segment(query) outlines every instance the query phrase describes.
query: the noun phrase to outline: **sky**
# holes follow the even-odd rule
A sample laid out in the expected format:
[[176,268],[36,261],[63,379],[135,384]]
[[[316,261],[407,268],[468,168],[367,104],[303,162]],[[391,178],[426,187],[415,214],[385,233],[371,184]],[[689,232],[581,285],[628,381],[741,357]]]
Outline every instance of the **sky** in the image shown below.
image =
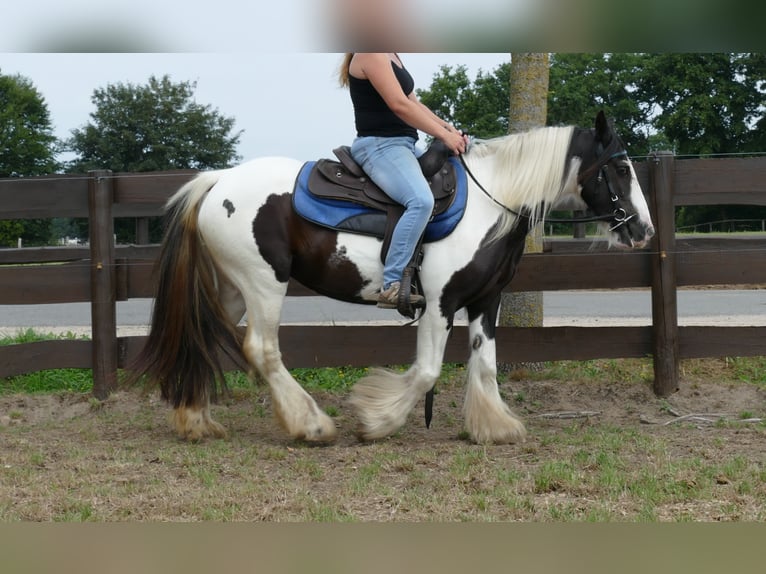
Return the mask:
[[352,111],[348,94],[338,87],[335,75],[343,50],[385,49],[400,52],[418,87],[427,88],[440,65],[466,65],[471,78],[481,69],[488,73],[510,58],[510,52],[655,51],[743,51],[763,44],[762,19],[753,17],[750,10],[728,10],[724,0],[644,0],[640,8],[618,16],[614,4],[603,0],[269,0],[245,3],[240,0],[113,0],[96,4],[91,0],[28,0],[3,3],[0,43],[0,74],[22,74],[31,80],[47,101],[56,135],[62,139],[89,120],[93,90],[114,82],[144,84],[150,76],[169,75],[173,81],[197,81],[196,102],[211,105],[224,115],[233,117],[242,133],[238,152],[243,160],[264,155],[286,155],[306,160],[328,155],[335,146],[350,143],[354,136]]
[[[347,90],[339,88],[337,73],[343,53],[250,53],[21,53],[0,53],[0,74],[21,74],[30,80],[46,101],[56,137],[68,138],[72,130],[86,124],[95,108],[91,100],[94,90],[115,83],[145,84],[150,76],[169,75],[173,82],[196,81],[195,99],[199,104],[210,105],[223,115],[235,118],[235,130],[243,130],[237,152],[243,161],[266,155],[280,155],[306,160],[332,156],[332,149],[340,145],[349,145],[355,136],[352,106]],[[427,89],[441,65],[467,67],[469,77],[474,78],[479,71],[491,72],[499,65],[510,60],[510,53],[401,53],[401,58],[415,79],[416,88]]]

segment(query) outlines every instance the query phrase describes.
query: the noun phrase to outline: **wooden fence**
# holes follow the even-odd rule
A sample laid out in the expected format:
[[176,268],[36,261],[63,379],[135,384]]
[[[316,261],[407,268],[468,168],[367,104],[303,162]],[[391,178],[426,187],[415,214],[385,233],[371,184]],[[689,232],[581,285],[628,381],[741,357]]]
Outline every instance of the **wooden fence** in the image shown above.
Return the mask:
[[[585,289],[652,288],[652,326],[497,328],[497,356],[503,362],[654,357],[654,391],[664,397],[678,389],[678,367],[680,358],[766,355],[766,327],[678,327],[676,293],[678,286],[750,284],[766,284],[766,239],[761,236],[675,238],[674,206],[732,204],[766,205],[766,158],[677,160],[671,153],[658,153],[635,167],[649,199],[657,234],[648,250],[630,252],[594,250],[589,240],[559,240],[547,242],[543,253],[525,255],[510,289],[517,291],[541,291]],[[0,377],[54,368],[93,368],[95,397],[104,398],[116,384],[118,369],[124,367],[142,345],[146,337],[117,337],[116,301],[153,296],[153,263],[159,250],[157,245],[114,246],[113,217],[144,218],[159,215],[166,199],[195,173],[190,171],[123,174],[99,171],[83,176],[55,176],[0,180],[0,219],[89,217],[90,247],[60,247],[0,249],[0,305],[91,302],[92,339],[37,342],[0,347]],[[345,326],[287,325],[280,328],[281,349],[287,367],[354,366],[410,363],[415,350],[415,327],[349,325]],[[446,348],[445,361],[464,362],[469,355],[466,327],[456,326]],[[299,285],[291,284],[288,296],[313,294]],[[140,236],[146,236],[145,219],[139,219]]]

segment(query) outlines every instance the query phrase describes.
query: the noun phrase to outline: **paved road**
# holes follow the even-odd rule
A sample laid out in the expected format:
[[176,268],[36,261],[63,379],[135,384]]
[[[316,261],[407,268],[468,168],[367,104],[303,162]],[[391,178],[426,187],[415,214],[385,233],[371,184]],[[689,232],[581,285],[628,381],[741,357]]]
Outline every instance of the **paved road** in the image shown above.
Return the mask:
[[[645,291],[592,291],[548,292],[544,294],[545,325],[592,325],[605,324],[638,325],[651,323],[651,293]],[[710,290],[692,291],[678,291],[679,324],[717,324],[766,325],[766,290]],[[283,323],[334,323],[378,321],[385,322],[402,320],[395,311],[380,310],[374,307],[345,304],[320,297],[288,298],[283,314]],[[59,305],[0,305],[0,329],[6,332],[28,327],[90,327],[90,303],[75,303]],[[151,299],[137,299],[118,303],[117,320],[121,328],[145,326],[149,321],[151,310]]]

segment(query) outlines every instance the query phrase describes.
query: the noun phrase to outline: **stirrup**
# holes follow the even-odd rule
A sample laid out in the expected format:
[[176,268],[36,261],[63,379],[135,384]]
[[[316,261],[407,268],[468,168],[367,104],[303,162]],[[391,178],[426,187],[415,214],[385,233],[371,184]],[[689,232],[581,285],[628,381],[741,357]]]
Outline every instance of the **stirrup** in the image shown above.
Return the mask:
[[407,267],[403,272],[402,279],[398,296],[397,309],[400,314],[411,319],[415,319],[415,309],[425,309],[426,303],[424,298],[420,301],[414,303],[411,301],[412,283],[412,278],[415,271],[415,267]]

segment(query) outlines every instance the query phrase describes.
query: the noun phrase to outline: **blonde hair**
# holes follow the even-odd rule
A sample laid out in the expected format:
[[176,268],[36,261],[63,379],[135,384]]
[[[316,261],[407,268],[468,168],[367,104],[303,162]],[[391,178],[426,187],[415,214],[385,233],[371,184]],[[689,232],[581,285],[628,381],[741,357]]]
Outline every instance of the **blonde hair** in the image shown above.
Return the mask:
[[341,87],[348,87],[349,83],[349,70],[351,61],[353,57],[353,53],[345,53],[344,57],[339,69],[338,74],[339,82]]

